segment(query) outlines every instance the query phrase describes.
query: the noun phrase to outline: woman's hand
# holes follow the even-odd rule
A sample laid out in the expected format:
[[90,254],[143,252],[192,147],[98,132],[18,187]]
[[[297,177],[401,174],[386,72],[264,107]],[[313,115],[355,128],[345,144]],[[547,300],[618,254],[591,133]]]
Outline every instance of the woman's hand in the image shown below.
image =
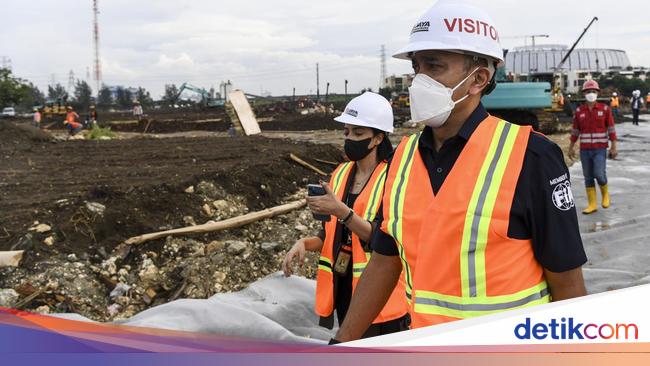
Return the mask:
[[299,262],[299,266],[301,269],[304,262],[306,249],[305,248],[305,238],[298,240],[294,245],[287,253],[283,262],[283,270],[285,277],[290,277],[293,273],[293,267],[295,259],[297,258]]
[[307,199],[308,206],[313,213],[327,215],[333,215],[340,219],[348,215],[350,208],[338,199],[327,183],[321,182],[322,185],[326,193],[325,195],[317,196],[308,196]]

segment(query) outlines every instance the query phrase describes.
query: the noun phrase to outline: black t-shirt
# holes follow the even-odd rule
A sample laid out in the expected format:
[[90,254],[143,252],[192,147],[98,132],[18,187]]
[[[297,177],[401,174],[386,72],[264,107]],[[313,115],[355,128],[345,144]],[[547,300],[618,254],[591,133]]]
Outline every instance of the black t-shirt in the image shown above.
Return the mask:
[[[543,267],[553,272],[562,272],[580,267],[587,261],[579,231],[577,216],[570,188],[570,176],[561,150],[556,144],[539,134],[531,133],[526,150],[522,169],[516,187],[510,217],[508,236],[514,239],[531,239],[535,257]],[[439,151],[435,151],[432,129],[426,126],[420,137],[418,148],[427,168],[434,193],[437,193],[471,135],[488,114],[480,103],[460,130],[458,135],[446,140]],[[396,244],[392,237],[380,230],[375,230],[371,243],[373,250],[383,255],[398,255]],[[380,208],[376,218],[377,228],[381,227],[383,207]]]
[[[352,269],[353,261],[349,260],[348,267],[345,276],[337,276],[337,281],[335,299],[335,304],[339,325],[342,324],[349,307],[352,295]],[[339,223],[341,227],[341,241],[337,244],[335,244],[334,253],[337,253],[341,244],[350,242],[351,238],[351,232],[346,226]],[[348,207],[352,208],[359,194],[348,193],[347,198],[345,203]]]

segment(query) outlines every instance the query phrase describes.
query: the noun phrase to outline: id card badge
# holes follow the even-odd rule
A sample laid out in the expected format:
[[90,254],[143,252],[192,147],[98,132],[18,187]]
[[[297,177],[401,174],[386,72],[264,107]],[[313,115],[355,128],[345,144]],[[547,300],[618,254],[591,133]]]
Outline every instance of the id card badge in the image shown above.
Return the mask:
[[337,256],[334,267],[334,271],[337,275],[344,276],[347,274],[348,267],[352,256],[351,247],[346,245],[342,245],[340,249]]

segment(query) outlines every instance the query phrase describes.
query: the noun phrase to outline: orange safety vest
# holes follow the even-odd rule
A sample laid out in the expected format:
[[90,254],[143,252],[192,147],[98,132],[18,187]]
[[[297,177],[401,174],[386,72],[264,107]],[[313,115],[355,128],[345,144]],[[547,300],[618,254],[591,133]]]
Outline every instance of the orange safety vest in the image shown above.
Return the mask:
[[646,102],[650,104],[650,96],[649,94],[646,98]]
[[611,98],[610,107],[614,108],[618,108],[619,106],[619,101],[618,97],[613,97]]
[[[333,251],[337,225],[336,217],[332,217],[330,221],[325,223],[325,240],[322,249],[317,274],[315,312],[322,317],[329,317],[334,312],[334,275],[332,270],[335,260]],[[369,221],[373,221],[381,203],[387,164],[381,161],[377,166],[363,189],[359,194],[353,206],[353,211],[359,216]],[[404,293],[404,284],[400,279],[388,301],[372,324],[381,323],[402,317],[407,313],[408,307]],[[360,278],[370,258],[370,253],[365,251],[358,236],[352,232],[352,288],[353,294]],[[330,185],[337,198],[343,200],[348,180],[353,169],[354,161],[340,164],[332,174]]]
[[66,119],[66,121],[70,123],[75,122],[76,118],[77,117],[78,117],[76,113],[72,111],[73,112],[67,112]]
[[549,302],[550,298],[542,267],[534,256],[531,240],[510,239],[507,234],[511,207],[518,178],[521,170],[531,128],[514,125],[490,115],[481,122],[465,146],[437,195],[433,193],[426,167],[418,150],[419,133],[403,139],[396,150],[386,178],[382,230],[395,239],[404,268],[412,322],[411,327],[415,328]]

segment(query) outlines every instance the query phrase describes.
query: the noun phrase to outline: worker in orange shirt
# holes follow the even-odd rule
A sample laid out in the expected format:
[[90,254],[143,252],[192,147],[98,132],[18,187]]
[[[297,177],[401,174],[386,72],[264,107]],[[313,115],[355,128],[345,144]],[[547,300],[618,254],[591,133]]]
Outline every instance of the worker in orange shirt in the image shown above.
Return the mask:
[[618,94],[615,92],[614,92],[610,100],[610,106],[613,114],[616,119],[618,116],[618,109],[620,104]]
[[78,122],[79,116],[74,110],[71,106],[67,106],[67,111],[66,118],[64,124],[68,130],[69,134],[73,137],[75,135],[83,129],[83,125]]

